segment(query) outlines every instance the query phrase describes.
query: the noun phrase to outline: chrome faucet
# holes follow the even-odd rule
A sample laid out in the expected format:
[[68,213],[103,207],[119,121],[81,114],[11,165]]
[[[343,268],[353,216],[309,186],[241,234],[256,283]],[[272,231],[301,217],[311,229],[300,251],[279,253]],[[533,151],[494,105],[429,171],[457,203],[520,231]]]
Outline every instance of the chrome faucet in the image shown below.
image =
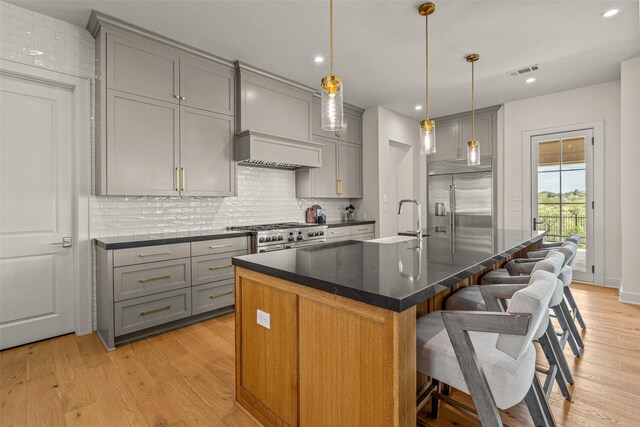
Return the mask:
[[418,201],[411,199],[404,199],[399,202],[398,215],[401,214],[403,204],[408,203],[413,203],[416,205],[417,209],[417,228],[415,231],[416,237],[418,241],[422,240],[422,236],[421,215],[421,205]]

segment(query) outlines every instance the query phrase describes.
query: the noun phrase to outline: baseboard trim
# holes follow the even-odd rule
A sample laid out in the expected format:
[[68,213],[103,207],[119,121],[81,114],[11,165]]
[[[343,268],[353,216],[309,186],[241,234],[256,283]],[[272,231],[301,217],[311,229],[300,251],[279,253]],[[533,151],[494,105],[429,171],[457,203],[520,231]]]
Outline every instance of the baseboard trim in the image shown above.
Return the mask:
[[640,294],[636,293],[626,292],[620,292],[619,297],[619,301],[624,303],[640,305]]
[[605,287],[619,289],[621,284],[621,280],[617,278],[607,277],[605,277],[604,283]]

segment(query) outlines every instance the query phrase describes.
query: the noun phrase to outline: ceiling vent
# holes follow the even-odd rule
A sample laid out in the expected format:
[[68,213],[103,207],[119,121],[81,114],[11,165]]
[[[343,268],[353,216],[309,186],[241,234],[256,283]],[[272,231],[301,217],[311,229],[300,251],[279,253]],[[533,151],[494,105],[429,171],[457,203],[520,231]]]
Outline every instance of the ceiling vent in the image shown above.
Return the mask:
[[536,65],[533,65],[509,72],[510,76],[516,76],[520,75],[534,71],[538,71],[539,67],[536,63]]

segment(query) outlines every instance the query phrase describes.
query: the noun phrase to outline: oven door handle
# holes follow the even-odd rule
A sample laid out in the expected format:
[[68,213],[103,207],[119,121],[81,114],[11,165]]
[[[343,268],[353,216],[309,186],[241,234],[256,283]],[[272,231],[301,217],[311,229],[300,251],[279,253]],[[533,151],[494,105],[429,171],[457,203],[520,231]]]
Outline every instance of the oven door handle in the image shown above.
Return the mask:
[[287,248],[283,248],[279,247],[281,248],[265,249],[261,249],[260,248],[259,253],[265,253],[270,252],[282,250]]

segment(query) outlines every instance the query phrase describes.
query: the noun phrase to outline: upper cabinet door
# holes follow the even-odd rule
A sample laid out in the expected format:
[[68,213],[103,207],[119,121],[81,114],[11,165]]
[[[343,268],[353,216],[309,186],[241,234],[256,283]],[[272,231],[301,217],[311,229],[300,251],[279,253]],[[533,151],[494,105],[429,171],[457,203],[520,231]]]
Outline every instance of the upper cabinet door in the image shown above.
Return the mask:
[[457,121],[440,123],[436,122],[436,153],[429,156],[429,161],[453,160],[459,158],[458,142],[459,138],[459,126]]
[[342,192],[338,197],[347,198],[362,198],[362,149],[361,145],[346,143],[339,140],[338,167],[338,179],[342,181]]
[[181,148],[181,196],[230,196],[234,194],[235,186],[235,163],[233,159],[234,118],[229,116],[181,106],[180,112]]
[[179,139],[179,105],[155,100],[150,98],[109,90],[107,94],[107,139],[106,143],[107,165],[107,194],[114,195],[178,195]]
[[[476,115],[475,121],[476,137],[480,144],[480,152],[481,156],[492,155],[494,137],[493,132],[494,115],[488,114],[483,115]],[[461,122],[462,133],[460,145],[463,150],[463,156],[466,156],[467,143],[472,137],[472,122],[470,118]]]
[[315,197],[327,197],[329,198],[337,196],[337,179],[338,175],[337,170],[338,142],[335,140],[314,138],[314,142],[319,142],[324,144],[322,152],[322,168],[315,168],[310,170],[311,178],[311,194]]
[[345,110],[344,115],[344,128],[341,130],[336,132],[336,136],[340,137],[344,141],[360,144],[362,143],[362,115],[357,113]]
[[181,55],[180,60],[180,87],[181,105],[197,108],[228,115],[234,115],[234,88],[235,74],[233,69],[188,55]]
[[123,36],[107,33],[107,89],[113,89],[174,103],[179,103],[179,53],[171,49],[135,36]]

